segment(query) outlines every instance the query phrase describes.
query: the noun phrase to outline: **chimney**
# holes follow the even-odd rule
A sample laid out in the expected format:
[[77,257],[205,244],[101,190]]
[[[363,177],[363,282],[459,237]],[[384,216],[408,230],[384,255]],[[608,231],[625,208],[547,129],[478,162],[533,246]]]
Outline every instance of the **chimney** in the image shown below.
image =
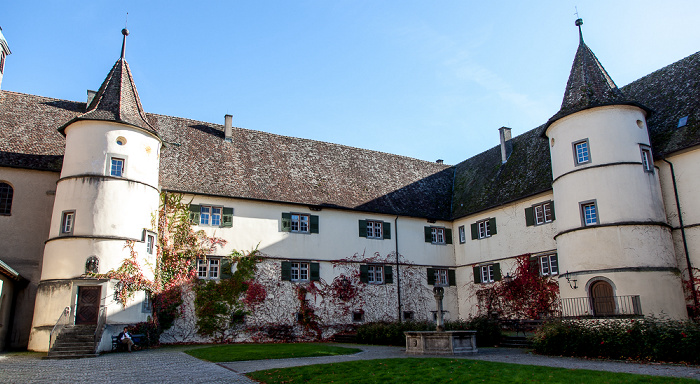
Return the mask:
[[89,107],[97,92],[93,90],[89,90],[88,88],[87,93],[87,98],[86,111],[88,107]]
[[233,115],[227,114],[225,116],[225,126],[224,131],[225,141],[230,142],[232,141],[232,119]]
[[504,127],[499,128],[500,139],[500,143],[502,159],[502,163],[506,163],[512,152],[511,129],[512,128]]
[[436,161],[437,164],[442,164],[444,163],[443,159],[439,159],[437,160]]

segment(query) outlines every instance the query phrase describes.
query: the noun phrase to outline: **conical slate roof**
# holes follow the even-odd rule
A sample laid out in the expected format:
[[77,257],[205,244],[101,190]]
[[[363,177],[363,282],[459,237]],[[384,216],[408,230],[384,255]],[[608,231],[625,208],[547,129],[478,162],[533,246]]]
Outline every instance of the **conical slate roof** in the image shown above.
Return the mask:
[[590,48],[586,45],[579,28],[579,44],[570,73],[561,107],[559,111],[547,121],[547,127],[557,120],[574,113],[590,108],[607,105],[636,105],[648,111],[645,107],[639,105],[624,95],[614,82]]
[[66,127],[74,122],[82,120],[89,120],[110,121],[135,126],[158,136],[156,131],[147,120],[127,62],[124,57],[124,46],[122,46],[122,56],[114,65],[84,114],[78,116],[62,126],[58,130],[63,134]]

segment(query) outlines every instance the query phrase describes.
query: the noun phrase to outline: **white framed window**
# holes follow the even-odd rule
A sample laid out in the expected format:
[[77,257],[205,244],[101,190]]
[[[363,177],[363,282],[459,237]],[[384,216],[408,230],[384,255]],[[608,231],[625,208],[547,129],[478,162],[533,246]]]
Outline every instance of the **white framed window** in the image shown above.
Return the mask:
[[431,227],[431,231],[432,241],[433,244],[445,244],[445,230],[444,228],[436,227]]
[[550,255],[540,256],[539,258],[540,274],[544,276],[550,275],[554,275],[558,274],[558,265],[557,254],[552,254],[554,255]]
[[199,224],[202,225],[209,225],[210,221],[211,210],[211,206],[207,206],[204,205],[200,206],[200,220]]
[[640,151],[643,168],[645,172],[648,172],[653,173],[654,171],[654,166],[652,154],[650,147],[644,145],[640,145]]
[[299,214],[291,213],[291,232],[305,233],[309,233],[309,215],[303,214]]
[[481,279],[481,283],[490,283],[496,281],[495,278],[495,267],[494,263],[489,265],[485,265],[478,268],[480,268]]
[[537,225],[552,222],[551,203],[549,202],[533,206],[534,210],[535,224]]
[[367,220],[366,231],[366,237],[374,239],[384,239],[383,232],[383,222],[377,221]]
[[291,262],[291,281],[309,281],[309,263],[299,262]]
[[458,229],[459,233],[459,240],[460,244],[464,244],[466,242],[466,238],[465,227],[463,224],[461,227],[460,225]]
[[588,163],[591,161],[590,158],[589,144],[588,139],[583,140],[579,141],[573,143],[574,155],[575,164],[578,165]]
[[211,225],[214,226],[220,226],[221,224],[222,211],[222,207],[211,207]]
[[209,258],[205,259],[198,259],[197,264],[197,277],[200,279],[218,279],[220,276],[220,258]]
[[448,270],[446,269],[435,269],[435,285],[438,286],[449,286]]
[[479,239],[483,239],[491,236],[489,225],[488,226],[489,222],[488,220],[485,220],[477,222],[478,233],[478,237]]
[[384,284],[384,267],[380,265],[367,265],[367,278],[369,284]]
[[148,233],[146,235],[146,250],[148,254],[153,254],[153,252],[155,244],[155,235]]
[[60,234],[65,235],[69,235],[73,234],[74,225],[75,217],[75,210],[69,211],[63,211],[62,214],[61,225],[60,230]]
[[110,175],[113,176],[117,177],[121,177],[124,175],[124,171],[125,159],[123,158],[111,157],[110,160]]
[[595,225],[599,223],[599,219],[597,211],[596,200],[591,200],[589,201],[581,202],[580,205],[581,216],[582,226],[588,226]]

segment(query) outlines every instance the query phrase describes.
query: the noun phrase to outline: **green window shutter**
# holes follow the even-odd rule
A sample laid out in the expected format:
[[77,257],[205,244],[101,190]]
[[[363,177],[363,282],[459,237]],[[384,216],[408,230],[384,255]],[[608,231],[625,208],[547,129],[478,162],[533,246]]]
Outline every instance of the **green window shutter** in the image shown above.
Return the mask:
[[532,226],[535,224],[534,215],[534,208],[532,207],[528,207],[530,208],[525,208],[525,214],[526,222],[526,226]]
[[368,266],[366,265],[360,265],[360,279],[362,283],[368,283]]
[[315,215],[311,215],[310,218],[310,233],[314,233],[318,234],[319,232],[319,216]]
[[428,285],[435,285],[435,269],[433,268],[427,268],[427,281]]
[[222,218],[220,227],[232,227],[233,209],[233,208],[228,207],[224,207],[223,210]]
[[291,232],[291,213],[282,213],[281,226],[281,231],[286,232]]
[[479,266],[475,266],[474,268],[473,266],[474,283],[477,283],[475,284],[481,283],[481,269]]
[[319,263],[310,263],[310,281],[319,281],[320,279],[320,267]]
[[445,240],[446,244],[452,244],[453,242],[452,234],[452,230],[446,228],[445,231]]
[[449,286],[456,286],[456,275],[455,270],[449,269],[448,272],[448,280]]
[[473,223],[472,225],[471,223],[471,232],[472,240],[477,239],[478,237],[478,227],[477,223]]
[[291,281],[291,262],[286,261],[282,261],[284,262],[281,262],[281,280],[290,281]]
[[431,227],[427,226],[424,227],[425,242],[432,243],[432,231]]
[[535,274],[539,274],[539,258],[537,257],[530,257],[529,262],[529,266],[530,272]]
[[488,224],[489,230],[491,235],[493,235],[497,234],[496,220],[495,216],[494,218],[489,219]]
[[386,239],[391,239],[391,223],[387,222],[383,222],[383,238]]
[[554,203],[552,200],[550,203],[550,209],[552,221],[554,221],[556,219],[555,214],[555,210]]
[[393,275],[392,266],[385,265],[384,268],[384,280],[385,284],[392,284],[393,282]]
[[220,279],[222,280],[226,280],[231,279],[232,275],[232,267],[231,260],[227,258],[222,258],[221,263]]
[[367,237],[367,221],[365,220],[359,220],[359,237]]
[[496,263],[493,265],[494,269],[494,281],[500,281],[502,277],[501,276],[500,263]]
[[190,204],[189,209],[189,217],[190,223],[194,225],[198,225],[200,221],[200,206],[198,205]]

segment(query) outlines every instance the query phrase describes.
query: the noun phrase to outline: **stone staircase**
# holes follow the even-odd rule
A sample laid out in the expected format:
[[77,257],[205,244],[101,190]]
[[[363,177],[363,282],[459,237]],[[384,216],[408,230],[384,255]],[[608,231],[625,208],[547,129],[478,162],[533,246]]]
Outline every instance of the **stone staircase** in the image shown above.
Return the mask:
[[532,348],[532,342],[530,338],[521,336],[503,336],[499,345],[500,347],[515,348]]
[[95,357],[99,355],[96,351],[95,336],[96,325],[66,325],[61,331],[46,358],[51,359],[71,359],[89,357]]

